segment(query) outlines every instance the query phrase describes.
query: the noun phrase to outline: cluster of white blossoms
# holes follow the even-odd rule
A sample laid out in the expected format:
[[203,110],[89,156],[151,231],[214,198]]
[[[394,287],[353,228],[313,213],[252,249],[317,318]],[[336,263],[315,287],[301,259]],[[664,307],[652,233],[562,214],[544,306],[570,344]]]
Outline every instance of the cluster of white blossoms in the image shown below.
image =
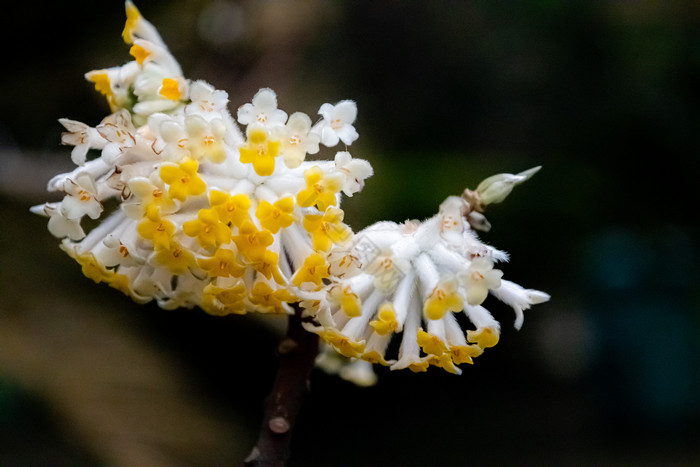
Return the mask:
[[[188,81],[158,34],[130,1],[126,3],[127,21],[122,35],[134,59],[122,66],[89,72],[85,76],[107,100],[112,113],[95,127],[64,118],[62,143],[74,146],[71,155],[76,169],[54,177],[48,184],[49,190],[64,194],[62,200],[33,207],[31,211],[49,217],[48,230],[62,240],[61,247],[82,266],[85,276],[116,288],[141,303],[154,300],[165,309],[197,306],[214,315],[242,314],[250,311],[288,314],[303,308],[308,330],[319,334],[329,345],[347,358],[420,371],[432,364],[453,372],[499,340],[499,324],[481,304],[489,292],[516,309],[516,328],[522,323],[522,310],[550,298],[545,294],[502,280],[493,263],[507,258],[505,254],[481,243],[472,230],[489,225],[480,213],[487,204],[502,201],[516,184],[528,178],[535,170],[516,175],[499,175],[484,181],[476,190],[445,200],[436,216],[423,222],[382,222],[355,234],[344,222],[339,198],[358,193],[373,170],[367,161],[353,158],[346,149],[359,137],[353,125],[358,111],[353,101],[321,105],[316,124],[305,113],[288,114],[278,108],[275,92],[264,88],[238,110],[235,121],[227,109],[228,95],[203,81]],[[331,160],[306,160],[306,156],[342,144]],[[396,360],[385,354],[394,335],[401,340]],[[465,332],[454,315],[463,311],[475,328]],[[86,233],[83,217],[100,220]]]
[[[512,307],[516,313],[515,328],[520,329],[524,318],[523,311],[532,305],[549,300],[549,295],[543,292],[524,288],[502,278],[503,272],[493,267],[495,262],[508,260],[507,254],[480,242],[473,229],[488,230],[488,224],[478,209],[503,200],[515,185],[527,179],[540,168],[535,168],[517,175],[503,174],[485,180],[476,191],[466,190],[462,197],[450,196],[440,206],[438,214],[422,222],[408,220],[402,224],[381,221],[356,234],[349,250],[336,246],[331,255],[342,255],[350,266],[332,277],[325,301],[307,305],[317,324],[306,325],[307,329],[318,334],[342,355],[388,366],[393,370],[408,368],[415,372],[426,371],[430,364],[454,373],[462,373],[456,365],[472,362],[473,358],[482,354],[484,349],[496,345],[500,336],[500,324],[482,305],[489,293]],[[389,345],[396,335],[399,340],[398,355],[393,360],[386,356]],[[464,331],[455,314],[462,312],[474,328]]]

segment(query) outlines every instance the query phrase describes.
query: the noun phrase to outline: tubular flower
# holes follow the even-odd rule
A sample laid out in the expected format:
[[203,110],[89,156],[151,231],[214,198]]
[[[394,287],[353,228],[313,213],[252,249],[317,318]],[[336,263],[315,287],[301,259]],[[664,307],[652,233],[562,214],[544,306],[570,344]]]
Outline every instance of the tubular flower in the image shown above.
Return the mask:
[[146,209],[146,216],[137,224],[137,234],[143,239],[151,241],[156,249],[161,249],[168,248],[172,237],[175,231],[175,225],[168,220],[161,217],[159,210],[156,206],[152,205]]
[[306,188],[301,190],[297,195],[297,202],[302,207],[317,206],[319,210],[325,211],[328,206],[333,206],[337,204],[336,195],[342,188],[342,175],[338,173],[334,173],[330,175],[325,174],[319,166],[314,166],[305,171],[304,175],[306,182]]
[[[332,251],[359,259],[360,273],[347,278],[332,278],[334,290],[342,290],[344,295],[356,295],[362,304],[360,312],[343,305],[341,299],[329,300],[315,310],[315,324],[307,324],[307,329],[317,333],[331,346],[343,355],[390,366],[391,370],[407,368],[415,372],[426,371],[429,366],[436,366],[452,373],[460,373],[459,363],[469,363],[486,348],[496,345],[500,335],[500,324],[481,304],[489,293],[511,306],[516,312],[516,329],[522,325],[522,311],[537,303],[547,301],[550,297],[544,292],[525,289],[509,281],[501,280],[502,272],[493,268],[493,262],[507,260],[506,254],[479,241],[469,223],[469,204],[464,198],[450,197],[440,206],[438,214],[422,222],[408,221],[403,224],[381,222],[355,234],[351,247],[336,246]],[[456,313],[464,313],[475,328],[465,330],[456,318]],[[389,357],[390,342],[395,339],[398,343],[398,355]]]
[[327,104],[323,104],[320,108],[318,113],[324,118],[316,125],[315,129],[320,135],[322,144],[329,147],[336,146],[340,140],[346,145],[350,145],[358,138],[358,134],[353,125],[357,115],[357,106],[353,101],[345,100],[335,105]]
[[295,285],[303,288],[305,284],[307,284],[318,289],[322,286],[323,280],[329,277],[328,267],[326,260],[322,254],[316,253],[306,258],[301,268],[298,270],[293,279]]
[[221,316],[229,314],[245,314],[249,305],[245,302],[246,286],[242,281],[238,281],[231,284],[221,286],[211,283],[205,286],[203,290],[203,298],[201,306],[205,311],[211,314]]
[[161,166],[160,175],[161,179],[169,186],[168,193],[171,198],[183,201],[189,196],[195,196],[204,193],[206,189],[205,183],[198,174],[198,164],[196,160],[189,159],[185,159],[178,164],[166,163]]
[[312,244],[315,249],[321,251],[329,251],[333,243],[339,244],[347,241],[351,237],[352,233],[348,227],[342,223],[344,212],[339,209],[331,206],[327,208],[323,215],[315,214],[309,214],[304,217],[304,227],[312,236]]
[[259,90],[253,98],[251,103],[247,103],[239,107],[237,114],[238,122],[244,125],[250,125],[256,122],[266,128],[270,128],[283,126],[287,118],[287,113],[277,108],[277,97],[274,91],[268,88],[264,88]]
[[239,148],[241,163],[251,163],[256,173],[261,176],[268,176],[273,173],[275,166],[275,159],[279,154],[280,141],[271,139],[267,130],[261,125],[256,122],[248,126],[247,133],[248,140],[245,145]]
[[311,120],[306,114],[299,112],[292,114],[283,130],[278,130],[282,146],[281,151],[285,164],[290,168],[298,167],[304,160],[307,154],[314,154],[319,152],[319,141],[320,137],[316,134],[311,132]]
[[[308,231],[304,223],[306,216],[324,217],[327,207],[333,205],[336,219],[341,221],[340,194],[353,171],[335,164],[335,149],[312,163],[304,161],[305,155],[319,152],[320,132],[314,131],[308,116],[298,112],[290,114],[278,108],[277,95],[270,89],[262,89],[232,117],[228,109],[228,95],[203,81],[189,81],[153,26],[129,0],[123,36],[131,60],[124,65],[90,72],[85,75],[109,104],[110,114],[94,126],[62,118],[62,143],[70,146],[75,169],[50,179],[48,189],[63,194],[62,200],[33,207],[32,212],[47,217],[49,232],[61,239],[61,247],[77,261],[89,279],[108,284],[142,303],[154,300],[165,309],[198,306],[215,315],[255,312],[292,313],[290,304],[308,298],[308,293],[321,294],[329,278],[328,248],[314,240],[315,230]],[[361,185],[372,171],[355,172]],[[303,193],[312,184],[313,200]],[[369,163],[348,157],[355,163],[369,167]],[[87,229],[84,218],[96,219]],[[349,236],[353,233],[343,224],[343,232]]]
[[233,226],[240,226],[244,220],[249,219],[249,210],[251,206],[251,201],[247,194],[244,193],[232,195],[226,192],[215,189],[209,192],[209,198],[211,206],[216,210],[221,220],[228,225]]
[[282,228],[289,227],[294,221],[293,216],[294,200],[290,197],[285,197],[272,204],[264,200],[260,202],[256,210],[256,216],[260,221],[261,225],[272,233],[277,233]]
[[210,208],[200,209],[196,220],[187,221],[183,223],[182,227],[185,234],[192,237],[196,237],[202,247],[207,248],[216,247],[226,243],[231,239],[231,230],[226,224],[222,223],[215,209]]
[[250,302],[257,311],[265,313],[284,313],[290,311],[289,304],[298,301],[289,291],[283,289],[275,289],[264,281],[259,281],[252,288],[249,298]]
[[245,273],[245,268],[239,264],[234,250],[223,248],[218,248],[214,256],[199,258],[197,261],[199,267],[209,273],[210,276],[215,277],[240,277]]

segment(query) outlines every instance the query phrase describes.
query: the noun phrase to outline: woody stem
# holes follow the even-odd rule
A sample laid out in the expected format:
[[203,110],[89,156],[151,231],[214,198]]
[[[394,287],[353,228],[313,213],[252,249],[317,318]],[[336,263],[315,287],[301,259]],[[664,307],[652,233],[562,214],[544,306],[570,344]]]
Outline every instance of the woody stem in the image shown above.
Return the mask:
[[302,311],[298,305],[293,304],[295,313],[289,317],[286,336],[278,346],[279,360],[278,371],[271,392],[265,401],[264,418],[259,431],[257,443],[243,464],[248,467],[279,467],[284,466],[289,456],[289,448],[293,428],[303,400],[309,389],[309,376],[318,353],[319,345],[318,336],[305,330],[302,325]]

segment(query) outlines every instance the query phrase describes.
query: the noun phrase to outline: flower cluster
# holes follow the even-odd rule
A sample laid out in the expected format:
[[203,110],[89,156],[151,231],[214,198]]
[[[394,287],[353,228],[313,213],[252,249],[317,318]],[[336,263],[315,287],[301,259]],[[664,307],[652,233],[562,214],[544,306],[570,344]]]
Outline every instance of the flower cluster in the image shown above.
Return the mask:
[[[117,288],[139,302],[155,300],[164,308],[199,306],[214,315],[248,312],[287,313],[300,295],[320,290],[328,276],[330,247],[348,241],[353,234],[343,222],[343,212],[339,207],[341,192],[352,197],[373,172],[368,162],[354,158],[345,150],[358,136],[353,126],[357,106],[351,101],[322,105],[315,125],[305,113],[288,114],[277,108],[277,97],[271,89],[261,89],[250,102],[238,108],[237,123],[227,110],[228,95],[204,82],[185,80],[177,63],[154,28],[130,2],[126,3],[127,20],[123,35],[134,59],[120,67],[89,72],[85,75],[106,98],[113,112],[95,127],[63,118],[63,143],[74,146],[71,158],[78,167],[70,173],[58,175],[49,182],[49,190],[63,193],[63,200],[34,207],[32,211],[49,217],[49,232],[62,239],[61,247],[79,263],[87,277]],[[305,161],[306,155],[318,153],[321,145],[332,148],[342,141],[345,146],[332,160]],[[80,220],[86,216],[95,219],[107,217],[86,234]],[[118,207],[106,216],[110,199],[117,199]]]
[[[481,213],[472,205],[477,198],[481,210],[486,201],[497,202],[481,195],[483,191],[469,192],[472,204],[464,197],[450,196],[440,206],[438,214],[422,222],[408,221],[404,223],[380,222],[361,231],[354,238],[350,248],[336,246],[331,254],[345,257],[352,266],[332,278],[327,301],[316,304],[313,313],[318,324],[307,325],[307,329],[318,334],[342,355],[388,366],[392,369],[408,368],[415,372],[426,371],[430,364],[454,373],[460,373],[459,364],[468,363],[499,341],[500,325],[483,305],[488,293],[511,306],[516,312],[515,327],[519,329],[523,321],[523,311],[550,298],[546,293],[524,288],[502,278],[503,272],[494,268],[494,263],[508,259],[507,254],[479,241],[471,224],[483,225]],[[516,175],[504,174],[491,181],[492,189],[511,189],[514,184],[526,180],[535,170]],[[393,360],[387,356],[390,341],[399,334],[398,355]],[[457,316],[461,311],[474,328],[465,331]]]
[[[342,367],[347,378],[370,383],[369,362],[424,372],[430,364],[454,373],[499,340],[500,325],[482,305],[489,293],[515,309],[517,329],[523,322],[523,310],[550,297],[545,293],[527,289],[504,279],[494,263],[508,259],[506,254],[479,241],[474,230],[490,227],[482,213],[486,205],[502,201],[514,187],[538,171],[538,167],[517,175],[501,174],[487,179],[475,190],[447,198],[435,216],[423,222],[380,222],[356,234],[345,224],[339,199],[359,192],[372,172],[369,162],[353,158],[346,149],[359,137],[353,125],[358,111],[353,101],[321,105],[317,122],[302,112],[289,114],[278,108],[277,97],[271,89],[262,89],[232,117],[228,110],[228,95],[203,81],[188,81],[154,28],[129,1],[123,37],[134,59],[122,66],[86,73],[86,77],[106,99],[112,113],[94,127],[68,119],[59,120],[66,130],[61,142],[73,146],[71,157],[77,168],[50,180],[48,188],[63,195],[62,200],[33,207],[31,211],[49,217],[48,228],[89,279],[108,284],[142,303],[154,300],[165,309],[198,306],[211,314],[292,313],[292,303],[304,310],[307,330],[318,334],[333,349],[352,362]],[[331,160],[307,160],[307,155],[342,144]],[[83,217],[100,220],[86,233]],[[339,369],[335,359],[325,354],[325,367]],[[393,359],[389,350],[392,339],[397,341],[398,354]]]

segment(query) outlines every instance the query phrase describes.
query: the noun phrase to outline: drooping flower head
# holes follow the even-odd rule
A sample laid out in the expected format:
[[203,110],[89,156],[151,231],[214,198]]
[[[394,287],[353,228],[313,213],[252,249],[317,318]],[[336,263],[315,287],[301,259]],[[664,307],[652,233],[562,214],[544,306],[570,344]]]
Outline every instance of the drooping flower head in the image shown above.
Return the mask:
[[[415,372],[426,371],[431,364],[453,373],[461,373],[459,364],[470,363],[486,349],[499,343],[500,324],[483,305],[489,293],[511,306],[516,314],[515,327],[519,329],[523,322],[523,310],[550,299],[547,293],[521,287],[513,282],[502,279],[503,272],[494,268],[495,263],[509,259],[505,253],[481,242],[473,229],[485,225],[480,213],[486,205],[502,201],[516,183],[522,182],[537,170],[531,170],[517,176],[503,174],[490,179],[495,183],[506,183],[505,187],[492,187],[491,193],[499,192],[497,197],[481,198],[480,192],[467,190],[463,197],[451,196],[444,201],[436,215],[422,222],[408,221],[402,224],[381,222],[356,233],[350,246],[335,245],[331,254],[354,259],[357,266],[349,274],[333,278],[333,288],[340,299],[326,301],[314,311],[316,324],[308,324],[307,329],[318,334],[339,353],[350,359],[359,359],[388,366],[393,370],[407,368]],[[391,354],[393,347],[389,345],[394,339],[398,344],[397,354]],[[466,320],[458,319],[459,314],[466,315]],[[471,323],[465,330],[464,322]]]

